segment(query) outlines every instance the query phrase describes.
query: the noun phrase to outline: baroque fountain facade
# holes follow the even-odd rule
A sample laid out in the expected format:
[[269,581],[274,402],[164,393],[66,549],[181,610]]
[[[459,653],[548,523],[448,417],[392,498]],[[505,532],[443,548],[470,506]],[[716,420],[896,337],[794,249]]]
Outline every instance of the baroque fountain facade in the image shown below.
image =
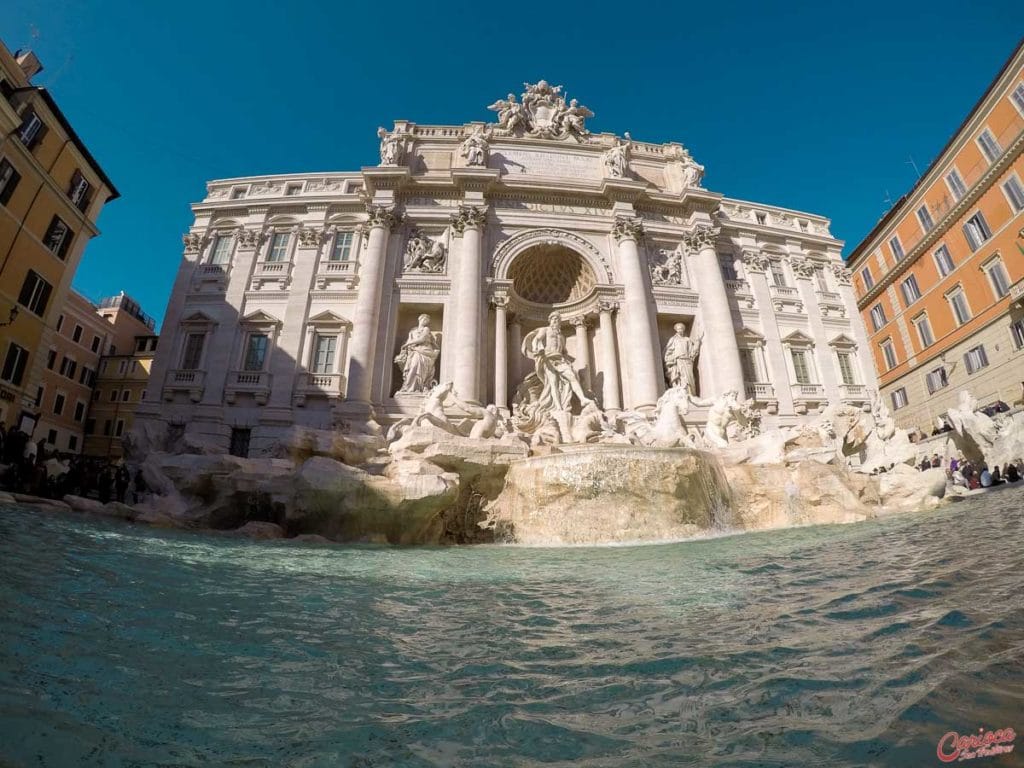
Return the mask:
[[213,181],[194,212],[145,403],[130,439],[154,486],[163,492],[151,514],[219,528],[254,519],[279,523],[289,532],[406,542],[502,540],[561,543],[664,539],[706,531],[864,519],[900,496],[904,505],[940,496],[937,482],[894,472],[881,480],[872,473],[911,460],[916,452],[873,396],[874,373],[840,247],[823,217],[731,199],[703,187],[704,170],[680,143],[652,144],[587,129],[591,111],[543,80],[490,105],[496,122],[432,127],[399,120],[391,131],[380,128],[380,163],[353,173],[284,175]]

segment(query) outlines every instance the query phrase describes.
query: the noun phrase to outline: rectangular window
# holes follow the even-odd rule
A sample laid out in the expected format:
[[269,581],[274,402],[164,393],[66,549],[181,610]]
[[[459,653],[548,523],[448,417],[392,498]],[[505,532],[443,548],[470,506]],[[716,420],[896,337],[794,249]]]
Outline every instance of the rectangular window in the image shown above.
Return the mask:
[[53,413],[58,416],[62,414],[65,403],[65,395],[59,393],[55,395],[53,409]]
[[118,397],[118,391],[115,389],[110,392],[109,402],[116,402]]
[[251,429],[247,428],[232,428],[230,439],[229,454],[244,458],[248,457],[251,434]]
[[111,420],[108,419],[104,420],[103,435],[106,436],[111,436],[111,429],[112,425]]
[[92,340],[91,347],[91,351],[95,353],[98,352],[100,344],[100,339],[98,336],[94,336]]
[[313,366],[314,373],[323,374],[329,374],[334,372],[337,337],[332,335],[317,335],[315,339]]
[[77,435],[68,435],[68,451],[74,451],[77,449],[78,439]]
[[80,171],[76,170],[72,178],[68,194],[71,201],[80,211],[85,211],[90,201],[90,193],[91,186]]
[[229,235],[217,235],[215,239],[213,248],[211,254],[210,263],[214,265],[227,265],[230,261],[233,243],[233,237]]
[[740,355],[741,367],[744,377],[744,381],[749,382],[758,382],[760,381],[754,356],[754,350],[742,347],[739,351]]
[[73,331],[72,340],[75,342],[80,342],[83,331],[82,326],[76,324],[76,325]]
[[968,374],[972,374],[984,367],[988,366],[989,362],[983,345],[979,345],[967,351],[964,357],[965,364]]
[[1011,176],[1002,186],[1013,211],[1018,213],[1024,210],[1024,186],[1017,176]]
[[130,399],[130,389],[124,389],[121,394],[121,402],[128,402]]
[[70,379],[74,379],[77,368],[77,362],[73,360],[69,361],[68,369],[66,375]]
[[917,281],[915,276],[909,275],[901,284],[901,289],[905,303],[909,306],[919,299],[921,295]]
[[40,407],[43,399],[44,391],[44,387],[41,385],[37,387],[37,392],[35,397],[34,402],[35,407]]
[[935,251],[933,255],[940,277],[944,277],[948,275],[954,270],[955,266],[947,246],[943,244]]
[[102,389],[95,389],[92,394],[92,402],[99,402],[101,398]]
[[728,281],[734,281],[738,280],[738,276],[736,272],[734,260],[732,256],[720,256],[719,258],[720,270],[724,279]]
[[1011,326],[1011,332],[1016,349],[1019,350],[1024,349],[1024,318],[1015,321]]
[[58,216],[54,215],[44,237],[43,242],[46,248],[56,255],[62,260],[66,259],[67,252],[73,239],[73,234],[69,226]]
[[887,322],[887,320],[884,308],[881,303],[878,303],[873,306],[870,313],[874,330],[877,331],[881,329]]
[[873,288],[874,284],[873,278],[869,267],[864,267],[861,271],[861,275],[865,285],[865,290],[870,290]]
[[265,334],[254,333],[249,335],[247,343],[246,352],[244,363],[244,370],[249,371],[263,371],[265,362],[268,344],[268,336]]
[[289,240],[289,233],[279,233],[274,234],[272,238],[270,250],[267,257],[267,261],[272,262],[279,262],[287,260],[287,252]]
[[350,259],[353,240],[353,232],[337,232],[334,241],[330,257],[330,261],[347,261]]
[[88,385],[87,383],[90,377],[91,371],[87,366],[83,366],[79,375],[79,383],[83,385]]
[[57,430],[52,429],[48,431],[47,442],[52,446],[56,447],[58,433]]
[[88,418],[85,423],[84,432],[86,435],[90,435],[94,434],[95,430],[96,422],[95,418]]
[[788,287],[785,272],[781,262],[774,260],[771,263],[770,268],[774,285],[781,287]]
[[967,188],[957,170],[953,167],[946,176],[946,181],[952,193],[955,200],[960,200],[967,193]]
[[24,281],[18,300],[20,304],[38,316],[43,317],[52,291],[52,286],[34,271],[30,269]]
[[186,340],[182,362],[182,368],[186,370],[195,370],[199,369],[202,361],[202,356],[206,335],[201,333],[189,333]]
[[26,147],[30,149],[34,148],[42,139],[46,131],[44,124],[35,111],[30,109],[25,112],[22,121],[18,131],[19,138]]
[[881,347],[886,365],[886,370],[892,370],[898,363],[897,357],[892,342],[887,340],[881,344]]
[[121,359],[118,366],[118,373],[121,375],[125,374],[127,361]]
[[901,387],[891,393],[891,399],[894,411],[904,407],[908,404],[908,400],[905,388]]
[[57,352],[55,349],[51,349],[48,351],[47,364],[47,370],[53,370],[56,363]]
[[1011,95],[1011,99],[1016,106],[1018,110],[1024,114],[1024,82],[1021,82],[1016,86]]
[[894,236],[888,241],[894,257],[897,262],[902,260],[905,256],[903,248],[898,236]]
[[1001,259],[995,259],[987,265],[984,268],[989,278],[996,300],[1000,300],[1008,294],[1010,283],[1005,267]]
[[74,412],[74,419],[76,422],[80,422],[83,420],[85,411],[85,404],[79,400],[76,404]]
[[847,385],[854,385],[856,382],[854,376],[854,370],[852,362],[852,355],[847,352],[839,352],[837,355],[838,364],[841,376],[842,384]]
[[26,350],[15,343],[11,342],[8,347],[7,353],[2,370],[0,373],[0,378],[15,385],[20,385],[22,380],[27,363],[29,354]]
[[934,222],[926,203],[924,204],[917,209],[917,216],[923,231],[927,233],[934,227]]
[[991,238],[991,231],[981,212],[979,211],[969,218],[963,226],[963,231],[969,245],[973,251],[978,249],[984,242]]
[[915,318],[914,323],[917,329],[922,348],[925,348],[934,343],[934,338],[930,327],[930,323],[926,315]]
[[66,376],[70,360],[67,356],[63,356],[61,362],[59,370],[59,374],[62,376]]
[[970,311],[963,290],[959,288],[946,296],[955,320],[958,326],[962,325],[969,321],[971,317]]
[[818,291],[824,293],[830,292],[830,288],[825,270],[823,266],[817,266],[814,270],[815,278]]
[[115,432],[115,436],[120,437],[122,436],[124,428],[124,419],[118,419],[116,425]]
[[989,129],[985,128],[979,136],[977,141],[986,157],[990,163],[994,162],[1002,153],[1002,149],[995,137]]
[[791,357],[793,362],[796,381],[800,384],[811,384],[810,372],[805,350],[791,350]]
[[949,383],[947,373],[945,367],[940,367],[933,370],[926,375],[926,385],[930,395],[937,391],[946,387]]
[[21,178],[20,174],[16,171],[11,163],[5,158],[0,160],[0,204],[5,205],[8,203]]

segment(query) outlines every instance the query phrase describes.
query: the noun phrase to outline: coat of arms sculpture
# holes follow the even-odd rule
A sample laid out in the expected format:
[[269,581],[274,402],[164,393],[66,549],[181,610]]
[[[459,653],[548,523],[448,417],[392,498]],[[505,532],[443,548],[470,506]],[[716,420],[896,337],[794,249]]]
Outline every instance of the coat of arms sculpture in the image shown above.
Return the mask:
[[549,138],[563,138],[571,136],[581,140],[591,133],[585,128],[585,119],[595,116],[593,112],[572,99],[567,102],[561,86],[551,86],[544,79],[535,84],[524,83],[525,90],[519,101],[511,92],[506,99],[499,100],[487,108],[498,114],[497,126],[511,132],[519,131],[530,136]]

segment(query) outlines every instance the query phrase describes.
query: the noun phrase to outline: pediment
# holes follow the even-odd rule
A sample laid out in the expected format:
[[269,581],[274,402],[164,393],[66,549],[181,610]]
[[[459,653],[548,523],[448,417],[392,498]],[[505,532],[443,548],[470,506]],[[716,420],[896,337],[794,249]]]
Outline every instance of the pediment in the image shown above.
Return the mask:
[[856,347],[857,345],[856,341],[847,335],[841,333],[829,341],[829,345],[833,347]]
[[759,332],[748,327],[742,327],[736,334],[737,338],[748,341],[755,342],[764,343],[765,337]]
[[202,311],[194,311],[180,320],[180,324],[185,325],[214,325],[218,322]]
[[351,326],[352,322],[346,318],[330,310],[325,310],[309,318],[308,324],[313,325],[340,325]]
[[799,330],[795,330],[781,339],[784,344],[799,345],[814,345],[814,339],[806,334]]
[[240,324],[256,325],[281,325],[282,321],[263,310],[257,310],[252,313],[243,317],[239,321]]

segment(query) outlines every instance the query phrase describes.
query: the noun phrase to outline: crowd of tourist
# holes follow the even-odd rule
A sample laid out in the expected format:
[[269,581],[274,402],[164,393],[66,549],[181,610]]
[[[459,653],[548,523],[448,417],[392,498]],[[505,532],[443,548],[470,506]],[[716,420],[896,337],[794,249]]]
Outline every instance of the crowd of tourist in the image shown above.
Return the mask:
[[51,450],[44,439],[34,443],[27,434],[16,427],[9,429],[0,421],[0,488],[8,492],[29,494],[41,497],[59,499],[68,494],[97,499],[102,503],[113,501],[124,503],[139,503],[149,490],[140,469],[133,473],[123,461],[113,463],[106,460],[61,453]]
[[[960,456],[950,458],[945,470],[952,483],[968,489],[985,488],[1006,483],[1014,483],[1024,478],[1024,459],[1019,458],[1012,462],[1006,462],[1001,467],[997,464],[990,468],[986,462],[972,463]],[[937,453],[930,458],[923,458],[918,468],[922,471],[932,468],[943,468],[943,461]]]

